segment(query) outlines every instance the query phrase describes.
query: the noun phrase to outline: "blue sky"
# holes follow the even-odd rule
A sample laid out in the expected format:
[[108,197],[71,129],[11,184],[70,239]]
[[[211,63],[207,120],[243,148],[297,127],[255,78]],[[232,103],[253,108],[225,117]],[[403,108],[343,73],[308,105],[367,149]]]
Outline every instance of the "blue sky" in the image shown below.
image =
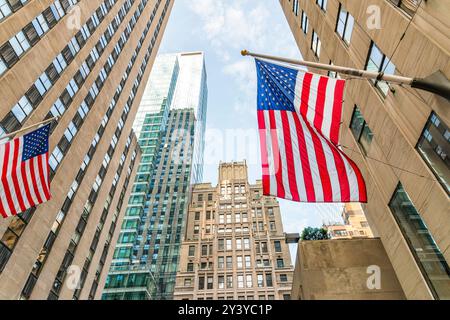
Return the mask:
[[[293,58],[301,58],[278,0],[176,0],[159,53],[167,53],[187,51],[204,51],[208,78],[208,103],[205,156],[204,181],[216,184],[219,161],[240,161],[246,158],[249,169],[249,179],[251,183],[261,178],[259,143],[257,138],[256,103],[256,73],[253,59],[239,55],[241,49]],[[286,232],[300,232],[305,226],[319,226],[325,221],[338,219],[341,205],[313,204],[303,204],[280,200],[284,227]]]

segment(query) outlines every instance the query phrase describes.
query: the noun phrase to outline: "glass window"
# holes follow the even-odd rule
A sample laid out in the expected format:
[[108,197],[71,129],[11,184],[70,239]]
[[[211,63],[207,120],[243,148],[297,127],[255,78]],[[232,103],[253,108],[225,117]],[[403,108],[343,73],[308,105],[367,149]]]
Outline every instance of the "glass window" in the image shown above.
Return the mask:
[[[373,41],[368,56],[367,66],[366,64],[366,70],[374,72],[383,72],[386,74],[395,74],[395,66],[381,51]],[[374,84],[379,90],[383,96],[387,96],[389,89],[389,85],[384,81],[379,81],[374,79],[371,80]]]
[[373,134],[370,129],[368,125],[364,119],[361,112],[359,108],[355,105],[354,111],[350,125],[350,128],[356,140],[361,146],[366,155],[368,151],[373,138]]
[[281,246],[281,242],[279,241],[274,241],[275,252],[281,252],[282,250]]
[[354,19],[352,15],[343,8],[342,4],[340,4],[340,7],[337,21],[337,25],[336,30],[342,40],[344,40],[346,44],[350,44],[351,37],[354,25]]
[[389,204],[389,206],[414,256],[430,286],[433,290],[434,294],[441,299],[450,299],[450,269],[442,253],[433,238],[421,216],[414,206],[404,188],[399,184]]
[[312,49],[314,53],[317,58],[320,58],[321,42],[319,38],[317,33],[313,30],[311,46],[311,50]]
[[430,168],[434,173],[448,194],[450,194],[450,131],[448,126],[434,113],[432,113],[425,127],[421,137],[419,140],[417,147],[421,155]]
[[309,23],[308,18],[305,12],[303,11],[302,10],[301,21],[301,29],[303,30],[304,34],[307,34],[308,30],[308,27]]
[[327,0],[316,0],[316,4],[320,6],[319,7],[322,9],[320,10],[326,11],[327,4]]

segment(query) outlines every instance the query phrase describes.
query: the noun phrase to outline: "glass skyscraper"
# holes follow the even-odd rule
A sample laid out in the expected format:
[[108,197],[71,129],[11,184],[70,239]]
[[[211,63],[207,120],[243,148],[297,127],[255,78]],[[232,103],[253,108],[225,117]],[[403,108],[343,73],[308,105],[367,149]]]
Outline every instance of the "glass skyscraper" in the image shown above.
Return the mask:
[[139,141],[142,151],[142,157],[114,254],[114,258],[103,294],[103,299],[172,299],[175,281],[179,258],[179,251],[185,228],[187,208],[190,200],[190,185],[202,180],[204,138],[207,102],[207,80],[203,53],[198,52],[191,53],[167,54],[158,56],[156,60],[133,127],[139,136]]

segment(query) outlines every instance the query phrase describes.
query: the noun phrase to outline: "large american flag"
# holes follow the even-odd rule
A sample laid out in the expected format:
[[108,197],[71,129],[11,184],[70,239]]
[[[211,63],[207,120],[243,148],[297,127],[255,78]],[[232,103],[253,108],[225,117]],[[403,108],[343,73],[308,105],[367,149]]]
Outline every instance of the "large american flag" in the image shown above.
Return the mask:
[[366,188],[362,174],[354,162],[346,156],[338,146],[339,135],[342,113],[342,104],[345,81],[301,71],[256,59],[258,83],[258,104],[257,109],[261,148],[263,184],[264,194],[301,202],[367,202]]
[[23,136],[14,139],[4,144],[0,145],[1,177],[0,190],[0,213],[4,218],[16,215],[31,207],[47,201],[51,198],[49,176],[48,153],[49,146],[48,142],[50,125],[48,124],[38,129]]

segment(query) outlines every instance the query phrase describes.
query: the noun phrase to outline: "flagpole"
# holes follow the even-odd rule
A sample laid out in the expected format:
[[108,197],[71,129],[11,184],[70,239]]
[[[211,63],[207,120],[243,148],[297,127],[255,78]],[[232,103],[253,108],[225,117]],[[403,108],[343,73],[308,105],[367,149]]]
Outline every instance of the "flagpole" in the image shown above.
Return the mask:
[[29,130],[33,128],[37,127],[41,125],[44,125],[58,119],[57,115],[56,117],[50,118],[48,119],[32,125],[25,127],[11,133],[1,136],[0,139],[1,140],[9,138],[18,134]]
[[249,56],[292,64],[324,70],[336,72],[362,78],[383,81],[411,86],[413,88],[420,89],[437,94],[449,100],[450,100],[450,81],[446,80],[438,82],[434,80],[421,78],[414,78],[395,75],[386,74],[383,72],[374,72],[339,66],[325,64],[301,60],[297,60],[250,52],[247,50],[241,50],[241,56]]

